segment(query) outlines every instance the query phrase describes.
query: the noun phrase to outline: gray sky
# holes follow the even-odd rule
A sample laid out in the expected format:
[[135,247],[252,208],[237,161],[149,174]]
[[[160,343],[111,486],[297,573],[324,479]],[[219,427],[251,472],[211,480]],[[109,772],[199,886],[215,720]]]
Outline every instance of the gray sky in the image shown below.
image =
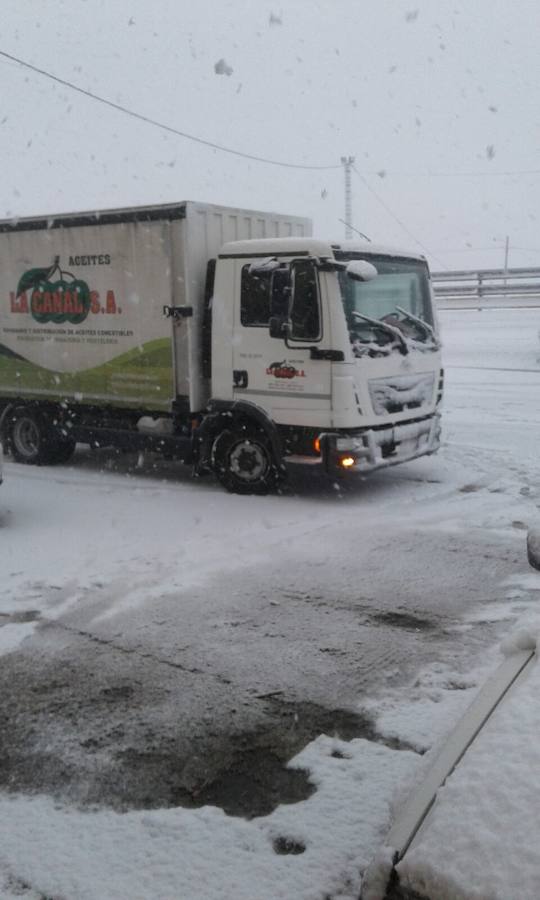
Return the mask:
[[[195,0],[2,0],[0,48],[97,94],[187,132],[248,153],[296,163],[337,166],[342,155],[355,155],[358,174],[353,173],[354,225],[378,241],[413,248],[423,245],[434,269],[502,264],[505,235],[511,236],[510,265],[540,265],[538,214],[540,199],[540,44],[540,4],[535,0],[410,0],[351,0],[274,2],[270,0]],[[1,94],[0,216],[14,216],[191,199],[312,216],[319,235],[343,237],[343,171],[305,171],[260,164],[209,149],[132,119],[0,58]],[[222,58],[231,74],[216,74],[214,66]],[[505,174],[534,170],[539,174]]]

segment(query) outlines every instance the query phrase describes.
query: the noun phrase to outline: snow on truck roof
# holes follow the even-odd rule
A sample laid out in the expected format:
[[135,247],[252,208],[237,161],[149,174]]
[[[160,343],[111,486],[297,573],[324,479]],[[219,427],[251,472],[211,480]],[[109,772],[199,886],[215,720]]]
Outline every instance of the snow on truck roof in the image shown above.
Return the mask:
[[[133,207],[83,211],[37,216],[16,217],[0,220],[0,232],[27,231],[86,226],[182,219],[193,213],[201,212],[242,215],[274,222],[281,222],[311,228],[311,220],[297,216],[228,207],[191,201]],[[252,238],[224,243],[219,255],[252,255],[268,256],[278,254],[293,255],[332,256],[335,251],[387,256],[425,261],[425,256],[416,252],[360,240],[331,241],[308,237],[288,237]]]
[[184,218],[186,213],[186,202],[126,208],[113,208],[102,210],[92,210],[20,217],[0,220],[0,231],[36,230],[104,224],[115,224],[123,222],[136,221],[146,222],[154,220]]
[[335,255],[335,253],[359,253],[367,255],[387,256],[417,260],[425,262],[425,256],[416,252],[372,243],[368,241],[358,240],[346,240],[337,242],[305,237],[287,237],[285,238],[266,238],[235,241],[224,244],[220,252],[220,257],[235,256],[272,256],[277,254],[293,256],[297,254],[326,257]]
[[146,222],[184,219],[201,212],[226,216],[237,216],[276,222],[283,222],[311,230],[311,220],[302,217],[271,212],[265,212],[249,209],[228,207],[188,200],[163,204],[81,211],[52,213],[48,215],[38,215],[12,218],[0,220],[0,232],[52,229],[56,228],[127,223],[132,222]]

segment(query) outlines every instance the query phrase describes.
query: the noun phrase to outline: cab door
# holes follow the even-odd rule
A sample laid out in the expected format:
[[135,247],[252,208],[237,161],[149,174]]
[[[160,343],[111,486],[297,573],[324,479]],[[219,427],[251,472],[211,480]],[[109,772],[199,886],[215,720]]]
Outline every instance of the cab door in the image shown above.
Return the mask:
[[[332,344],[329,317],[326,313],[324,274],[317,271],[314,261],[307,259],[278,260],[274,266],[260,266],[261,260],[239,260],[237,270],[237,302],[234,320],[233,349],[233,395],[236,400],[245,399],[263,408],[278,424],[326,426],[330,423],[331,401],[331,374]],[[270,333],[271,318],[276,332],[276,323],[289,324],[289,334],[272,337]]]

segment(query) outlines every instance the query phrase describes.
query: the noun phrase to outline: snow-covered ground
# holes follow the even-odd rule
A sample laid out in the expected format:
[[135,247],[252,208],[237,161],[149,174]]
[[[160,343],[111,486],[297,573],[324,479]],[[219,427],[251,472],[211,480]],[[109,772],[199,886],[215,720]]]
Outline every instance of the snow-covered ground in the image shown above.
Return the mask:
[[361,873],[384,836],[396,798],[415,776],[422,753],[444,736],[498,658],[497,639],[538,603],[540,577],[527,571],[524,529],[540,517],[539,309],[441,312],[446,355],[445,446],[440,453],[340,488],[298,475],[284,497],[244,498],[227,495],[211,480],[196,482],[173,464],[79,451],[71,466],[34,470],[6,462],[0,497],[0,687],[2,691],[0,899],[99,900],[126,898],[341,900],[358,897]]
[[[415,841],[397,868],[401,883],[424,896],[441,900],[505,900],[516,897],[520,900],[537,900],[539,893],[540,857],[540,824],[538,813],[540,798],[540,748],[538,740],[540,725],[540,667],[536,658],[523,680],[519,680],[494,713],[438,794],[436,803]],[[539,633],[538,617],[535,630],[529,633],[529,641]],[[540,592],[540,575],[536,585]]]

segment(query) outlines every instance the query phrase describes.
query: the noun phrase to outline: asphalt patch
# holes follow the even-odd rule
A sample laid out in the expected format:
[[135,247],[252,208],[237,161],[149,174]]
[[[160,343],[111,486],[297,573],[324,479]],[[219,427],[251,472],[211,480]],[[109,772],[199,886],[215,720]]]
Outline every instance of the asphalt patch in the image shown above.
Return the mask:
[[429,618],[417,616],[408,612],[390,611],[386,611],[373,614],[370,618],[375,621],[388,626],[401,628],[411,631],[428,631],[436,629],[436,625]]
[[132,809],[217,806],[230,815],[249,819],[270,814],[277,806],[305,801],[316,789],[307,770],[287,765],[313,739],[324,733],[347,741],[360,737],[379,740],[370,717],[345,709],[329,709],[314,703],[288,700],[280,696],[252,697],[254,727],[234,730],[233,722],[221,728],[209,720],[208,729],[187,737],[180,719],[174,728],[167,721],[162,728],[145,716],[145,683],[124,680],[87,683],[85,693],[71,691],[75,672],[69,669],[46,680],[24,667],[22,657],[5,658],[5,701],[0,711],[0,789],[18,792],[44,792],[75,805],[108,808],[123,812]]
[[40,620],[40,610],[26,610],[24,611],[9,613],[0,613],[0,627],[10,624],[16,624],[27,623]]
[[[274,712],[267,726],[254,731],[218,736],[212,746],[198,752],[194,747],[194,755],[187,760],[156,748],[152,751],[128,750],[118,754],[117,761],[121,767],[120,779],[124,789],[122,808],[127,804],[130,808],[173,807],[197,808],[207,805],[217,806],[229,815],[249,818],[268,815],[279,805],[301,802],[316,791],[307,771],[301,768],[289,768],[288,763],[309,743],[323,733],[347,741],[360,737],[379,739],[370,718],[348,710],[324,708],[313,703],[288,701],[271,695],[263,700]],[[144,796],[140,796],[138,787],[145,784]]]
[[13,875],[8,875],[5,883],[5,887],[10,890],[13,897],[19,896],[23,897],[31,892],[35,900],[61,900],[61,898],[39,893],[27,882]]
[[464,485],[460,488],[459,487],[459,492],[464,493],[471,493],[480,491],[482,488],[482,486],[477,484],[472,483]]
[[273,847],[275,852],[280,855],[288,855],[286,854],[298,855],[304,852],[306,848],[303,843],[292,839],[280,836],[273,841]]

